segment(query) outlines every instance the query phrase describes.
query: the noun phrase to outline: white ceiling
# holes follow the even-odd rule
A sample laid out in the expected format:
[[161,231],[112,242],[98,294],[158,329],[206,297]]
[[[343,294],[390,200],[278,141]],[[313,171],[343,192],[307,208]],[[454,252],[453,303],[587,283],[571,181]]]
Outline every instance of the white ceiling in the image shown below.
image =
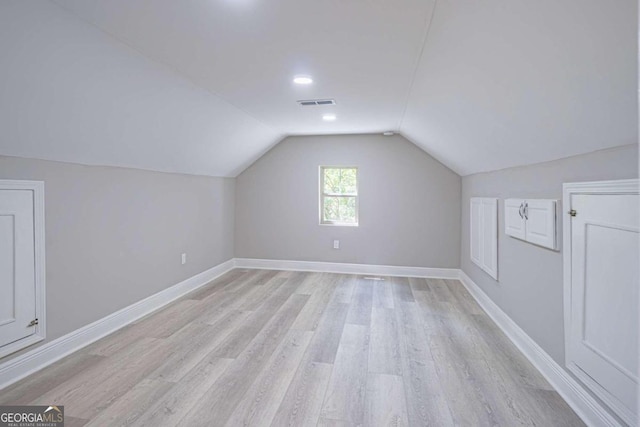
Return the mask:
[[[0,2],[0,82],[0,125],[7,137],[0,140],[0,154],[220,176],[235,176],[287,134],[369,133],[395,129],[461,175],[553,159],[637,141],[636,1],[619,0],[614,7],[601,0],[538,0],[463,2],[444,0],[321,0],[55,0],[55,2]],[[311,98],[336,98],[337,106],[302,108],[294,101]],[[315,84],[297,87],[291,80],[296,74],[312,74]],[[326,111],[338,115],[335,123],[320,120]]]
[[231,105],[227,102],[123,45],[94,27],[81,21],[49,1],[0,1],[0,154],[88,164],[131,167],[152,170],[216,176],[235,176],[283,137],[279,132]]
[[[180,0],[54,0],[144,54],[177,70],[185,76],[285,134],[363,133],[397,129],[405,103],[434,0],[404,0],[400,8],[396,2],[385,0]],[[302,108],[294,101],[308,98],[336,98],[336,107]],[[300,86],[291,83],[296,74],[312,75],[314,85]],[[339,119],[328,124],[320,119],[323,112],[334,112]]]
[[485,0],[481,1],[438,1],[433,20],[401,129],[406,137],[462,175],[551,160],[638,142],[637,2],[633,0],[604,1],[600,0]]

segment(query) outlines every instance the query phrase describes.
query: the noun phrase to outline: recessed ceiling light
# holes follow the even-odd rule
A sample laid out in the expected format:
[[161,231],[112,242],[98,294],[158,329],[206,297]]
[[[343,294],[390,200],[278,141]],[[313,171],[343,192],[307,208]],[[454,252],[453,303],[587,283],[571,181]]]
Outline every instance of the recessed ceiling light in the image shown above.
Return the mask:
[[294,76],[294,83],[302,85],[307,85],[313,83],[313,79],[309,76],[304,75]]
[[386,131],[382,133],[384,134],[382,135],[387,136],[392,136],[396,133],[392,131]]
[[335,121],[336,119],[336,115],[334,114],[326,114],[322,116],[322,119],[325,121]]

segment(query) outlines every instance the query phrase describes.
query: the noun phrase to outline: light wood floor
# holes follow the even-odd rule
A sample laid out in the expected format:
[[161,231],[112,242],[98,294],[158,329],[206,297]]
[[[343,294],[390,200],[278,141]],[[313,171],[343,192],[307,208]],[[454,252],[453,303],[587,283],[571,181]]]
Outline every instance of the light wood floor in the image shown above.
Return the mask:
[[234,270],[203,288],[0,392],[0,404],[64,404],[68,426],[92,425],[197,426],[352,426],[422,425],[439,426],[573,426],[584,425],[560,397],[482,311],[460,283],[453,280],[392,278],[376,281],[357,276],[320,273]]

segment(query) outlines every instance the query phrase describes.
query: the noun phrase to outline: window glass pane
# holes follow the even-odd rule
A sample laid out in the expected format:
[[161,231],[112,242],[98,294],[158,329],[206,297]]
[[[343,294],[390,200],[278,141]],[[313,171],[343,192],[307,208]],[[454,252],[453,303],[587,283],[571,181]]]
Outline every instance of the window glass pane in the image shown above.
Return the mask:
[[339,221],[340,216],[339,215],[339,199],[341,198],[335,197],[324,197],[324,204],[323,221]]
[[341,169],[341,173],[340,190],[341,194],[353,194],[353,195],[357,194],[356,173],[356,169],[352,168],[347,169]]
[[328,194],[334,194],[357,195],[357,170],[354,168],[323,168],[323,193]]
[[326,168],[323,170],[324,176],[324,185],[323,192],[330,194],[340,194],[340,169],[334,168]]
[[340,221],[347,223],[356,223],[356,201],[355,197],[342,197],[339,201],[339,211]]

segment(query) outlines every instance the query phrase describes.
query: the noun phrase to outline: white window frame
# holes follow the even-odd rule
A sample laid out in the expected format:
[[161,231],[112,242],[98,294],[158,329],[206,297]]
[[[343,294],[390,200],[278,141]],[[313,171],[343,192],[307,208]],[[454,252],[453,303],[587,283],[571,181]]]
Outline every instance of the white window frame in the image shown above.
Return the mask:
[[[359,172],[358,167],[354,166],[319,166],[319,221],[320,225],[341,226],[357,227],[359,223]],[[356,195],[345,195],[329,193],[324,193],[324,173],[325,169],[355,169],[356,175]],[[336,221],[327,221],[323,219],[324,205],[324,200],[325,196],[332,197],[342,197],[355,198],[355,223]]]

